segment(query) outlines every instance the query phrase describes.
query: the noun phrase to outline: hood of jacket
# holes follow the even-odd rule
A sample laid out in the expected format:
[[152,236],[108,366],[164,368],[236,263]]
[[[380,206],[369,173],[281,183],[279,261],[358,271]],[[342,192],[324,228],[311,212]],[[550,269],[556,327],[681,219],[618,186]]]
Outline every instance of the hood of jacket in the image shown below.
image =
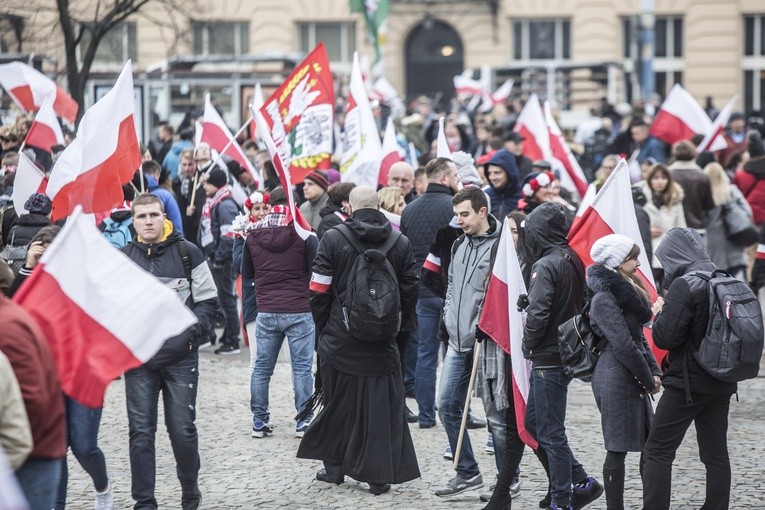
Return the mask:
[[677,278],[690,271],[697,270],[714,270],[715,266],[711,261],[707,252],[704,241],[693,228],[673,228],[665,236],[654,253],[655,257],[660,261],[665,272],[665,288],[669,288],[670,284]]
[[342,206],[338,206],[330,202],[328,202],[325,206],[321,208],[319,212],[319,216],[323,218],[328,215],[332,214],[336,212],[343,212]]
[[570,227],[569,222],[561,206],[551,202],[547,202],[538,206],[528,215],[523,223],[524,238],[523,249],[527,262],[535,262],[553,248],[567,246],[568,244],[567,234]]
[[753,158],[745,163],[743,169],[746,172],[751,174],[759,180],[765,179],[765,156],[758,156],[760,157]]
[[294,227],[291,223],[284,226],[278,226],[259,228],[250,231],[249,235],[253,237],[258,246],[267,251],[273,253],[283,253],[292,246],[295,241],[295,231]]
[[651,319],[651,310],[648,301],[638,294],[638,291],[622,276],[617,272],[601,264],[597,263],[587,268],[587,283],[594,293],[605,292],[612,294],[622,309],[635,311],[640,321],[644,323]]
[[354,211],[344,224],[348,226],[359,238],[363,242],[373,244],[379,244],[384,242],[391,233],[392,229],[390,222],[380,211],[373,209],[362,209]]
[[490,180],[488,185],[497,192],[504,193],[515,194],[521,189],[521,185],[515,155],[505,149],[501,149],[496,152],[486,164],[487,165],[496,165],[503,169],[508,176],[509,184],[506,188],[499,189],[494,187]]

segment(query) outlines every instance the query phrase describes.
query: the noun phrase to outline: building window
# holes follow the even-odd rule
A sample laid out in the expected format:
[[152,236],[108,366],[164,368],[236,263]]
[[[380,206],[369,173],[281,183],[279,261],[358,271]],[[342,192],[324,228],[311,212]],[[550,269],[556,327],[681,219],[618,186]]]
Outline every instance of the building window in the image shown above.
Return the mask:
[[330,62],[337,63],[352,63],[353,54],[356,49],[355,23],[317,23],[311,22],[309,23],[298,23],[299,51],[306,53],[311,52],[320,41],[324,43]]
[[744,109],[748,112],[765,109],[765,15],[744,15],[744,38],[743,45],[744,53],[742,61],[743,75]]
[[[137,59],[137,30],[135,22],[121,22],[103,36],[96,51],[94,63],[109,64],[113,63],[122,64],[130,58],[134,63]],[[92,28],[87,25],[82,25],[83,32],[80,44],[80,56],[84,52],[89,45],[92,37]]]
[[192,30],[193,41],[192,48],[195,55],[243,55],[249,53],[249,22],[232,22],[218,21],[210,22],[192,21]]
[[566,19],[523,19],[513,21],[514,59],[522,61],[545,60],[563,60],[571,58],[570,47],[570,21]]
[[[654,27],[654,56],[652,65],[655,79],[655,92],[665,98],[675,83],[682,84],[684,63],[683,56],[683,16],[656,16]],[[625,77],[629,98],[638,95],[639,85],[639,75],[641,47],[639,17],[635,16],[623,18],[623,56],[628,62]]]

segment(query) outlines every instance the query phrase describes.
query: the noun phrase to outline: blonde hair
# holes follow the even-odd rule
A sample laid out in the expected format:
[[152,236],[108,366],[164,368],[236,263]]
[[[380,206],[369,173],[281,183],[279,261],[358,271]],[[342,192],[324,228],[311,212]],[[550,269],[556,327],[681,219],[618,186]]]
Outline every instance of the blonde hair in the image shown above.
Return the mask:
[[707,164],[703,171],[709,176],[712,195],[713,200],[715,205],[718,206],[728,203],[732,197],[729,179],[722,166],[719,163],[714,162]]
[[403,192],[400,188],[392,186],[381,188],[378,192],[377,191],[379,207],[389,212],[395,212],[401,198],[403,198]]

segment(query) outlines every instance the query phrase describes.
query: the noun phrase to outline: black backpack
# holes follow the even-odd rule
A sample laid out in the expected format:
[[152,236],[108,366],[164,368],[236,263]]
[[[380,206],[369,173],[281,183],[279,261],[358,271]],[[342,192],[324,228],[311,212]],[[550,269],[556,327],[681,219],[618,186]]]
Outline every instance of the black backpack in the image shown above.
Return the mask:
[[389,342],[394,340],[399,331],[401,323],[401,305],[398,281],[394,267],[387,258],[388,253],[401,236],[400,232],[392,231],[387,240],[378,248],[367,248],[362,245],[352,230],[342,223],[335,228],[347,239],[357,254],[349,273],[344,304],[335,293],[343,313],[343,318],[346,329],[354,339],[364,342]]
[[757,298],[747,284],[720,270],[712,272],[695,271],[688,274],[702,279],[707,283],[709,295],[709,320],[706,332],[698,350],[690,349],[691,353],[701,367],[713,377],[726,382],[737,382],[757,377],[763,350],[764,333],[762,312]]

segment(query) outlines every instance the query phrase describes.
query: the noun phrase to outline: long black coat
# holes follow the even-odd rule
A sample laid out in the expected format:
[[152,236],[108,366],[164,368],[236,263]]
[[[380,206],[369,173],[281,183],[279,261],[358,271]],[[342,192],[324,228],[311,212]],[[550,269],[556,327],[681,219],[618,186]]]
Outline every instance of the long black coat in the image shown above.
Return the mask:
[[654,387],[653,376],[661,375],[660,369],[642,332],[642,324],[651,319],[651,311],[648,303],[624,277],[600,264],[588,267],[588,284],[595,293],[590,306],[590,318],[595,332],[606,338],[607,342],[593,373],[592,388],[600,412],[605,446],[606,450],[615,452],[642,451],[654,412],[647,391]]

